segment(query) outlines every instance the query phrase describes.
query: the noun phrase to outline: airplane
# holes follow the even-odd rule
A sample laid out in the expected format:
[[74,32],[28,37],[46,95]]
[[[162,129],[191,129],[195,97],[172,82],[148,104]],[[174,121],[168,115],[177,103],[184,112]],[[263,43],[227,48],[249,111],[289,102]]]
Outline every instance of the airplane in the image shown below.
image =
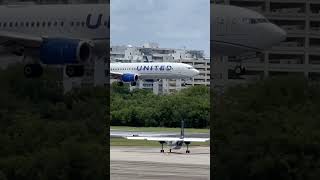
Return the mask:
[[84,75],[84,66],[92,61],[92,57],[103,57],[108,49],[109,39],[110,19],[108,11],[109,4],[77,4],[43,5],[37,5],[18,3],[20,4],[9,4],[0,6],[0,46],[4,48],[6,52],[21,56],[26,64],[24,68],[24,73],[26,77],[39,77],[43,72],[42,65],[66,65],[65,72],[69,77],[79,77]]
[[160,143],[162,148],[161,148],[160,152],[163,153],[164,153],[163,145],[166,144],[169,146],[169,151],[171,154],[173,148],[174,149],[181,149],[184,143],[185,144],[187,148],[186,149],[186,153],[190,153],[189,146],[191,143],[192,142],[206,142],[210,140],[210,138],[185,138],[184,135],[184,122],[182,119],[181,124],[181,130],[180,137],[162,137],[140,136],[134,135],[136,136],[128,136],[124,137],[127,139],[134,140],[142,140],[157,141]]
[[282,29],[276,25],[270,22],[267,18],[255,11],[248,9],[231,5],[211,4],[211,46],[213,50],[213,54],[210,55],[214,57],[221,56],[231,56],[238,55],[244,52],[251,51],[262,51],[268,49],[286,39],[287,33]]
[[[264,16],[259,13],[249,9],[244,8],[231,5],[227,5],[217,4],[211,3],[211,35],[210,44],[212,52],[210,53],[211,57],[234,56],[238,56],[247,52],[261,52],[269,49],[273,46],[280,43],[286,39],[287,33],[283,29],[272,23]],[[245,68],[240,65],[235,67],[235,72],[238,74],[245,72]],[[241,65],[241,59],[240,62]]]
[[130,83],[134,87],[139,79],[184,79],[191,78],[199,74],[199,71],[190,65],[182,63],[166,62],[150,62],[146,63],[110,63],[110,74],[113,79],[119,79],[119,85],[123,85],[123,83]]

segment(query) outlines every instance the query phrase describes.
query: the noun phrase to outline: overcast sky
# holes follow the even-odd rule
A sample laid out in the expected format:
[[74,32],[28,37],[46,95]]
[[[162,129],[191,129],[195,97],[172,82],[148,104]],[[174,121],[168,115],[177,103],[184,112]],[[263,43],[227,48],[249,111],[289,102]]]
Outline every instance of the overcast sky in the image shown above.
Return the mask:
[[146,42],[154,42],[159,43],[159,46],[165,48],[183,48],[184,46],[188,49],[204,50],[206,55],[209,56],[210,20],[210,0],[111,0],[111,45],[125,45],[130,44],[136,46],[141,46]]

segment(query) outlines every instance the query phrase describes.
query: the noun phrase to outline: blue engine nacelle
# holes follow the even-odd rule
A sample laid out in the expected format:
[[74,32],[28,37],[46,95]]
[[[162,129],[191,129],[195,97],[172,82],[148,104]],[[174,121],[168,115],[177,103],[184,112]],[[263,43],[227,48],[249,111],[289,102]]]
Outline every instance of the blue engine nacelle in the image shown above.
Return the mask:
[[132,74],[126,73],[128,74],[124,74],[121,76],[121,80],[124,82],[136,82],[138,80],[138,76],[134,74]]
[[45,64],[74,64],[86,62],[91,58],[91,48],[90,44],[84,41],[73,39],[51,38],[49,39],[45,39],[41,45],[40,50],[40,60]]

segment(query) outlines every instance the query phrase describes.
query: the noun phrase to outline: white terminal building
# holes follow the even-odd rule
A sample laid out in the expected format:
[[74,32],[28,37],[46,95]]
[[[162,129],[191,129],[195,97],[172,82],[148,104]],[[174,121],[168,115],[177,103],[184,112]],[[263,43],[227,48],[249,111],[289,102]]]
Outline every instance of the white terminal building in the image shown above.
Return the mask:
[[[239,83],[245,83],[251,80],[259,80],[267,77],[274,76],[292,74],[296,74],[307,77],[312,80],[320,80],[320,0],[215,0],[210,3],[221,3],[234,5],[254,10],[264,15],[271,21],[283,29],[287,32],[287,40],[260,54],[249,54],[238,57],[225,57],[213,60],[214,72],[215,72],[212,77],[216,86],[222,86],[231,85]],[[233,69],[238,63],[238,59],[243,59],[242,64],[246,69],[246,75],[241,76],[241,78],[234,76]],[[261,37],[265,38],[269,37]]]
[[[189,64],[201,72],[199,75],[185,81],[180,79],[161,79],[160,81],[154,80],[138,80],[136,88],[144,89],[148,89],[152,90],[156,94],[165,94],[178,91],[189,86],[202,85],[210,85],[210,59],[204,57],[204,51],[200,50],[177,49],[167,48],[160,48],[157,43],[146,43],[140,47],[136,47],[131,45],[115,46],[111,46],[110,53],[110,62],[127,62],[131,63],[138,62],[179,62]],[[181,86],[186,81],[187,86]],[[116,80],[111,80],[112,82]]]

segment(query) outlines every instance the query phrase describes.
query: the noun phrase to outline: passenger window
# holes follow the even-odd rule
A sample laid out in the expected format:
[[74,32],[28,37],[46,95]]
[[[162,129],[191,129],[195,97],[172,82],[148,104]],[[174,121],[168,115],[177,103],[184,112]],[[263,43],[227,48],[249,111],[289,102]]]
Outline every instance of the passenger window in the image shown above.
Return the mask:
[[78,26],[80,26],[80,22],[79,21],[75,24]]
[[74,22],[71,22],[71,26],[74,26]]
[[42,26],[45,27],[46,23],[44,22],[42,22]]
[[39,21],[38,23],[37,21],[36,26],[39,27],[40,25]]
[[48,22],[48,27],[52,26],[51,25],[51,22]]
[[61,22],[61,26],[64,26],[64,22]]
[[12,27],[12,22],[10,22],[9,25],[9,27]]

